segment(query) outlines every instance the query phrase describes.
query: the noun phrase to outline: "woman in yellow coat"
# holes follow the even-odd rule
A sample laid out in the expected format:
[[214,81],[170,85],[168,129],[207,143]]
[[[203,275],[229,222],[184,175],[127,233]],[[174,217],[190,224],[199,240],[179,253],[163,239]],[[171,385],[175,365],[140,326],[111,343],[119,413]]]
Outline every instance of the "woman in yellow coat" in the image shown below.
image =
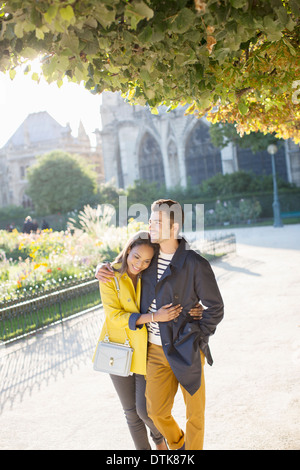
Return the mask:
[[[150,434],[158,450],[163,450],[167,448],[164,438],[147,415],[145,392],[146,383],[145,379],[147,352],[147,331],[145,323],[153,321],[151,314],[145,314],[141,316],[135,330],[129,328],[130,317],[140,313],[141,274],[143,270],[147,269],[158,246],[152,243],[148,232],[138,232],[128,242],[113,264],[115,277],[107,283],[100,282],[100,292],[105,314],[105,320],[99,340],[102,341],[107,333],[111,342],[123,343],[128,338],[133,351],[131,370],[131,375],[124,377],[110,374],[111,379],[120,399],[131,435],[137,450],[150,450],[151,448],[148,438],[146,426],[150,429]],[[155,315],[155,321],[169,321],[178,316],[181,310],[180,306],[174,307],[170,304],[159,309]]]

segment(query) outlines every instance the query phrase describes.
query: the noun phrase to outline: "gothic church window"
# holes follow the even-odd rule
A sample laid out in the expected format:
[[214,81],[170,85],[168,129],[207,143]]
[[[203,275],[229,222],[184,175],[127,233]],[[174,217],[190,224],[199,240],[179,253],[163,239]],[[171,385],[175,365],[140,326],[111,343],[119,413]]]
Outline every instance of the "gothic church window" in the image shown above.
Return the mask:
[[191,184],[199,184],[203,181],[213,176],[217,173],[222,173],[221,153],[219,149],[213,146],[210,139],[209,130],[208,126],[200,122],[200,123],[195,126],[187,140],[185,156],[186,164],[186,175]]
[[167,154],[168,152],[169,168],[171,185],[174,186],[180,184],[180,178],[179,169],[178,156],[177,147],[174,141],[175,140],[170,140],[168,147]]
[[32,209],[34,208],[33,203],[30,197],[28,196],[24,193],[22,197],[22,201],[21,203],[24,209],[25,208],[32,208]]
[[159,184],[165,184],[165,177],[162,156],[158,142],[155,139],[151,134],[147,132],[144,136],[142,140],[140,145],[139,156],[139,174],[140,180],[144,180],[150,182],[156,182]]
[[[252,172],[258,175],[268,175],[272,174],[272,167],[271,158],[267,151],[258,151],[254,153],[249,149],[239,148],[238,146],[237,150],[239,169],[245,171]],[[278,151],[275,156],[276,171],[277,175],[283,179],[283,180],[288,181],[287,168],[286,162],[285,151],[284,146],[278,146]]]

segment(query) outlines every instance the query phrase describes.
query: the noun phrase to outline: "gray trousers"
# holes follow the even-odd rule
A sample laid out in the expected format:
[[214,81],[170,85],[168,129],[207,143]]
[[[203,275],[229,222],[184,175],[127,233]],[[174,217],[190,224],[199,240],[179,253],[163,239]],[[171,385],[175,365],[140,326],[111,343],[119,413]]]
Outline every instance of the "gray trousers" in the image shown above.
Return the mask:
[[149,428],[151,437],[156,445],[162,442],[164,438],[154,425],[147,413],[145,392],[146,384],[145,376],[138,374],[134,374],[127,377],[123,377],[115,375],[110,375],[112,381],[123,408],[128,426],[135,445],[136,450],[151,450],[151,446],[149,442],[146,426]]

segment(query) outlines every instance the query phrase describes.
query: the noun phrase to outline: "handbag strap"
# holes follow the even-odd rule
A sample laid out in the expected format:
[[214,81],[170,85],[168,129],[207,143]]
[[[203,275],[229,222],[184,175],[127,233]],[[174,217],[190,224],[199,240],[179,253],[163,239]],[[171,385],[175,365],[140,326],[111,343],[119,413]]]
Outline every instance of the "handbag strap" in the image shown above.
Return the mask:
[[114,276],[114,278],[115,282],[118,295],[119,298],[119,295],[120,289],[118,280],[116,276]]
[[[119,291],[120,293],[120,288],[118,280],[116,276],[114,276],[115,283],[117,291],[118,297],[119,298],[120,298]],[[126,332],[126,328],[124,326],[124,331],[126,338],[124,345],[131,347],[130,346],[130,341]],[[106,318],[105,320],[106,334],[104,341],[110,342],[109,341],[109,335],[106,322]]]

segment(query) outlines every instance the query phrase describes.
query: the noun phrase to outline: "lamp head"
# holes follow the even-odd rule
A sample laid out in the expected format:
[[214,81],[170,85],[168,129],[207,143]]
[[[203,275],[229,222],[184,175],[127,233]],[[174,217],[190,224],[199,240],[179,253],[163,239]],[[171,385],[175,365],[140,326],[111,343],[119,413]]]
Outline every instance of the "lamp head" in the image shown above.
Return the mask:
[[268,153],[272,155],[276,154],[277,150],[278,150],[276,145],[274,144],[270,144],[272,145],[269,145],[267,149]]

